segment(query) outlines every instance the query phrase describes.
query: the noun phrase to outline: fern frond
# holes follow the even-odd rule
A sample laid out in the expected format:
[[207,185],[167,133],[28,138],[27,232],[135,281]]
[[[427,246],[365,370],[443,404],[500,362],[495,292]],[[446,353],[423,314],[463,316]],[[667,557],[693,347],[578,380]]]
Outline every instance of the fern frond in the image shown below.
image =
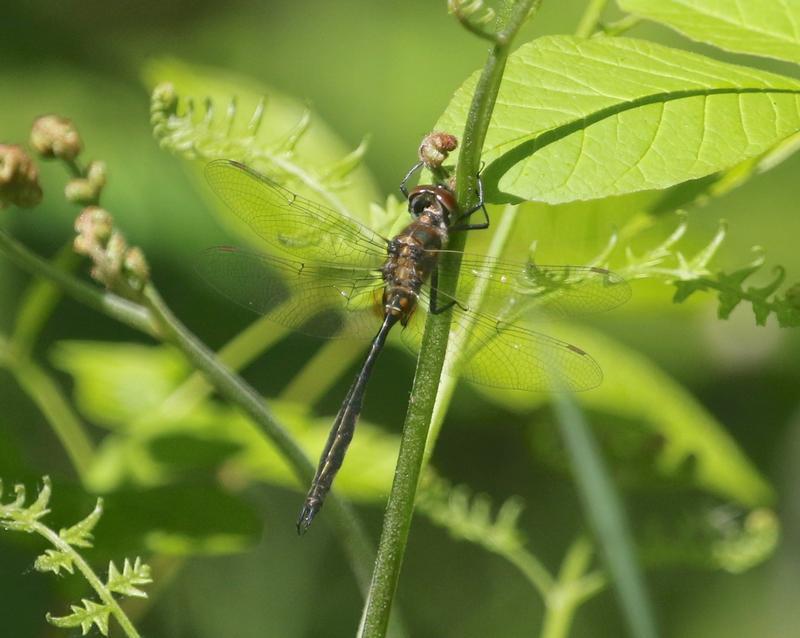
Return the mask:
[[331,206],[342,213],[352,216],[335,193],[349,186],[348,177],[360,166],[367,148],[367,140],[362,141],[354,150],[330,165],[317,167],[297,152],[297,147],[309,131],[313,118],[308,108],[288,133],[262,133],[262,125],[268,104],[266,97],[260,99],[246,125],[242,125],[236,98],[232,97],[221,113],[210,98],[201,99],[202,107],[196,107],[197,99],[187,96],[179,96],[171,84],[161,84],[153,91],[151,102],[151,123],[154,135],[162,147],[187,159],[207,161],[218,158],[233,159],[252,166],[293,190],[300,185],[313,192]]
[[516,526],[522,509],[521,501],[514,497],[508,499],[498,508],[496,516],[492,516],[492,505],[489,497],[484,494],[475,495],[465,486],[453,486],[440,477],[429,475],[421,486],[416,506],[435,523],[445,528],[454,538],[466,540],[483,546],[490,551],[504,555],[516,553],[524,548],[525,538]]
[[485,26],[490,24],[496,20],[496,12],[490,7],[485,6],[483,0],[448,0],[448,11],[459,18],[459,20],[468,20],[476,25]]
[[150,576],[150,567],[142,562],[138,556],[132,565],[128,559],[124,559],[123,569],[121,573],[111,560],[109,563],[109,568],[107,581],[106,585],[110,591],[126,596],[146,598],[147,594],[143,591],[137,588],[137,586],[147,585],[153,582]]
[[[35,525],[39,519],[45,516],[49,513],[48,505],[51,494],[51,486],[49,477],[45,476],[43,480],[43,486],[34,502],[29,507],[25,506],[27,495],[25,485],[18,484],[14,486],[15,500],[5,505],[0,502],[0,525],[6,530],[31,532],[35,530]],[[0,482],[0,498],[2,498],[2,482]]]
[[2,504],[3,484],[0,480],[0,527],[10,530],[17,530],[40,535],[52,544],[53,548],[45,550],[35,561],[34,568],[41,572],[52,572],[59,576],[62,570],[72,574],[77,570],[95,590],[100,602],[84,599],[81,605],[71,605],[72,614],[58,617],[47,614],[46,619],[57,627],[68,628],[80,627],[84,636],[95,626],[103,636],[108,634],[109,616],[113,615],[129,638],[140,638],[138,633],[115,599],[114,594],[123,596],[146,597],[145,593],[137,587],[151,583],[150,568],[137,557],[133,563],[125,558],[121,572],[111,561],[106,583],[102,582],[75,548],[92,547],[92,532],[102,514],[103,502],[99,499],[91,513],[79,522],[57,533],[40,520],[49,512],[47,508],[51,494],[51,484],[48,477],[43,477],[43,486],[35,500],[26,508],[26,491],[23,485],[15,485],[16,500],[6,504]]
[[46,572],[50,571],[59,576],[62,569],[70,574],[74,574],[74,563],[72,555],[60,550],[48,549],[36,559],[34,563],[34,570],[41,572]]
[[107,605],[97,603],[87,599],[82,599],[82,606],[76,605],[71,605],[72,614],[66,616],[56,617],[48,613],[46,616],[47,621],[57,627],[62,628],[73,628],[80,627],[83,635],[87,635],[93,625],[97,627],[98,631],[104,636],[108,636],[109,628],[109,616],[111,611]]
[[716,506],[704,507],[687,515],[674,517],[660,522],[652,521],[644,527],[639,541],[643,560],[653,566],[664,567],[687,566],[695,568],[721,569],[731,573],[742,573],[765,561],[774,551],[780,539],[780,524],[774,512],[762,507],[747,512],[732,504]]
[[718,316],[723,319],[727,319],[735,308],[742,302],[751,303],[757,325],[765,325],[770,314],[774,314],[781,327],[800,327],[800,282],[794,284],[788,288],[784,294],[775,294],[785,279],[785,270],[779,266],[775,268],[772,281],[763,286],[745,286],[745,281],[762,268],[764,264],[763,254],[759,254],[751,264],[730,273],[719,271],[714,276],[674,282],[677,288],[673,301],[681,302],[697,291],[716,292],[719,301]]
[[98,498],[94,509],[88,516],[76,524],[68,528],[59,530],[59,536],[66,542],[75,547],[89,548],[92,547],[92,541],[93,537],[91,532],[101,517],[103,510],[103,502],[102,498]]
[[540,593],[545,599],[553,584],[553,577],[533,554],[525,548],[526,538],[517,526],[522,509],[521,499],[512,497],[503,502],[497,510],[496,515],[492,516],[493,506],[488,496],[481,494],[475,495],[465,486],[453,486],[429,470],[420,486],[416,502],[417,508],[434,522],[444,528],[455,538],[472,542],[504,558],[517,568]]
[[800,282],[788,287],[782,295],[777,293],[785,280],[785,270],[778,266],[770,282],[760,287],[746,286],[745,282],[763,268],[765,261],[763,249],[754,246],[756,257],[748,264],[732,272],[712,271],[709,265],[724,241],[727,231],[727,224],[721,220],[718,230],[709,242],[690,259],[675,248],[687,229],[688,221],[685,215],[681,213],[681,220],[675,230],[662,243],[638,256],[628,246],[626,253],[628,265],[616,270],[627,279],[659,278],[677,287],[672,301],[679,304],[698,291],[716,292],[718,299],[718,316],[722,319],[727,319],[735,308],[743,302],[751,304],[757,325],[765,325],[770,314],[774,314],[781,327],[800,327]]

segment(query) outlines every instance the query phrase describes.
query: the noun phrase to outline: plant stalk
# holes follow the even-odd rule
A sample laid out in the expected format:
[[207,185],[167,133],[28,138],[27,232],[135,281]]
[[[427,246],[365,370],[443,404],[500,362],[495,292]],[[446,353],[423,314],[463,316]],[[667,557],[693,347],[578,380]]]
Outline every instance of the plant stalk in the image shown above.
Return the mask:
[[[224,345],[215,355],[218,362],[233,371],[239,371],[265,352],[285,335],[288,329],[272,321],[268,314],[253,322]],[[195,371],[165,399],[156,411],[156,415],[163,417],[178,418],[185,415],[202,402],[211,394],[213,387],[200,371]]]
[[79,302],[128,326],[157,338],[158,333],[146,309],[113,293],[101,291],[96,288],[81,281],[33,253],[4,231],[0,229],[0,252],[5,254],[22,268],[33,275],[45,277]]
[[[27,356],[32,350],[39,334],[51,315],[60,300],[63,293],[59,288],[49,281],[41,279],[35,279],[28,287],[16,315],[14,330],[11,339],[16,356]],[[72,273],[81,261],[72,248],[72,241],[61,248],[52,260],[54,266],[64,271]]]
[[570,458],[570,464],[585,514],[593,530],[611,582],[617,593],[620,606],[632,636],[639,638],[656,638],[658,633],[640,567],[636,559],[636,550],[629,524],[619,495],[614,486],[602,456],[583,413],[573,397],[567,392],[559,392],[554,395],[554,411],[561,435]]
[[[394,481],[388,501],[372,579],[358,635],[363,638],[383,638],[386,634],[413,513],[415,497],[425,451],[429,427],[446,354],[450,325],[450,311],[436,315],[428,314],[408,410],[402,436]],[[481,152],[513,39],[530,13],[535,0],[521,0],[514,5],[504,29],[499,32],[477,85],[463,134],[456,177],[457,184],[456,195],[461,206],[466,209],[477,202],[476,186]],[[445,294],[455,295],[461,258],[459,252],[466,243],[466,233],[455,233],[447,246],[454,251],[445,254],[441,261],[440,287]]]
[[584,38],[589,38],[597,31],[601,16],[607,5],[609,0],[590,0],[587,6],[576,30],[575,35]]
[[[27,357],[17,358],[12,348],[5,362],[20,386],[37,406],[44,416],[63,447],[81,481],[85,482],[94,454],[94,445],[82,421],[73,410],[70,404],[53,378],[35,362]],[[0,350],[4,346],[0,340]],[[0,352],[0,360],[4,359]]]
[[573,543],[563,561],[557,580],[546,593],[545,600],[546,609],[540,638],[567,638],[575,613],[581,604],[604,589],[606,582],[605,576],[598,572],[586,573],[590,566],[594,548],[586,537],[580,537]]

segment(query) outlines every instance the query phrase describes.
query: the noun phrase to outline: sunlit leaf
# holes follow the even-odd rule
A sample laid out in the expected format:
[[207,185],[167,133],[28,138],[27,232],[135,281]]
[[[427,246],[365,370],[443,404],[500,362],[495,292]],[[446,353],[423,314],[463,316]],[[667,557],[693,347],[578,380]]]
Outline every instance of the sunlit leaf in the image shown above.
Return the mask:
[[76,401],[82,412],[99,424],[115,427],[122,427],[159,405],[188,372],[188,365],[178,352],[167,347],[154,347],[125,343],[114,343],[83,341],[62,341],[52,351],[52,360],[56,366],[74,377]]
[[[525,199],[556,203],[662,188],[715,173],[760,154],[800,129],[800,80],[716,61],[702,56],[643,41],[624,38],[579,39],[563,36],[543,37],[520,47],[510,58],[484,146],[485,169],[482,173],[491,202]],[[474,74],[461,86],[436,126],[445,130],[461,131],[478,74]]]
[[788,0],[617,0],[621,9],[634,14],[669,26],[689,37],[731,51],[775,58],[800,63],[800,4]]

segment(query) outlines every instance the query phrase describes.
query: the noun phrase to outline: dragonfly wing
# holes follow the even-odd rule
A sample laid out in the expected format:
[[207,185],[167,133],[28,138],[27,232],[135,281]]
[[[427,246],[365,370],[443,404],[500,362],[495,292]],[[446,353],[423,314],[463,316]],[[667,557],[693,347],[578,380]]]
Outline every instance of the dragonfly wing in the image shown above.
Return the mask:
[[230,160],[215,160],[206,166],[205,174],[210,186],[232,211],[272,247],[303,260],[335,262],[361,267],[378,267],[386,258],[387,240],[361,224],[330,209],[299,196],[246,166]]
[[219,292],[238,304],[268,317],[275,322],[308,335],[327,338],[372,338],[380,325],[380,305],[383,283],[379,272],[364,268],[344,267],[321,263],[308,264],[294,260],[270,256],[226,246],[219,246],[204,251],[196,266],[200,275]]
[[625,303],[630,296],[630,286],[622,277],[608,270],[594,267],[540,265],[527,262],[507,262],[478,255],[465,254],[462,260],[456,297],[461,305],[506,321],[512,322],[539,312],[544,318],[579,316],[606,311]]
[[[598,386],[602,380],[602,372],[596,361],[579,347],[528,329],[518,324],[507,322],[476,312],[455,307],[453,312],[450,339],[464,339],[457,350],[459,360],[452,372],[473,383],[494,387],[530,391],[582,391]],[[414,351],[418,351],[427,313],[418,313],[402,333],[403,341]],[[421,305],[429,303],[425,293],[420,300]]]

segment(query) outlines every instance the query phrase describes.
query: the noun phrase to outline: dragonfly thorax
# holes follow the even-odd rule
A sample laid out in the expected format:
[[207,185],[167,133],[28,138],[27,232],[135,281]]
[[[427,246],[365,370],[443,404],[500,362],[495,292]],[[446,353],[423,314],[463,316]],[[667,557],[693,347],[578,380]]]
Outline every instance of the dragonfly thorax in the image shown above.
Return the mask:
[[441,223],[446,227],[450,225],[452,219],[457,218],[458,206],[457,201],[453,193],[446,187],[442,185],[421,185],[412,189],[408,195],[408,209],[412,216],[419,218],[424,215],[428,215],[434,223]]
[[384,313],[398,317],[405,326],[415,309],[420,290],[424,282],[428,280],[436,264],[439,251],[447,245],[448,232],[444,216],[437,206],[431,205],[388,244],[388,257],[382,269],[382,273],[385,284],[383,299]]

